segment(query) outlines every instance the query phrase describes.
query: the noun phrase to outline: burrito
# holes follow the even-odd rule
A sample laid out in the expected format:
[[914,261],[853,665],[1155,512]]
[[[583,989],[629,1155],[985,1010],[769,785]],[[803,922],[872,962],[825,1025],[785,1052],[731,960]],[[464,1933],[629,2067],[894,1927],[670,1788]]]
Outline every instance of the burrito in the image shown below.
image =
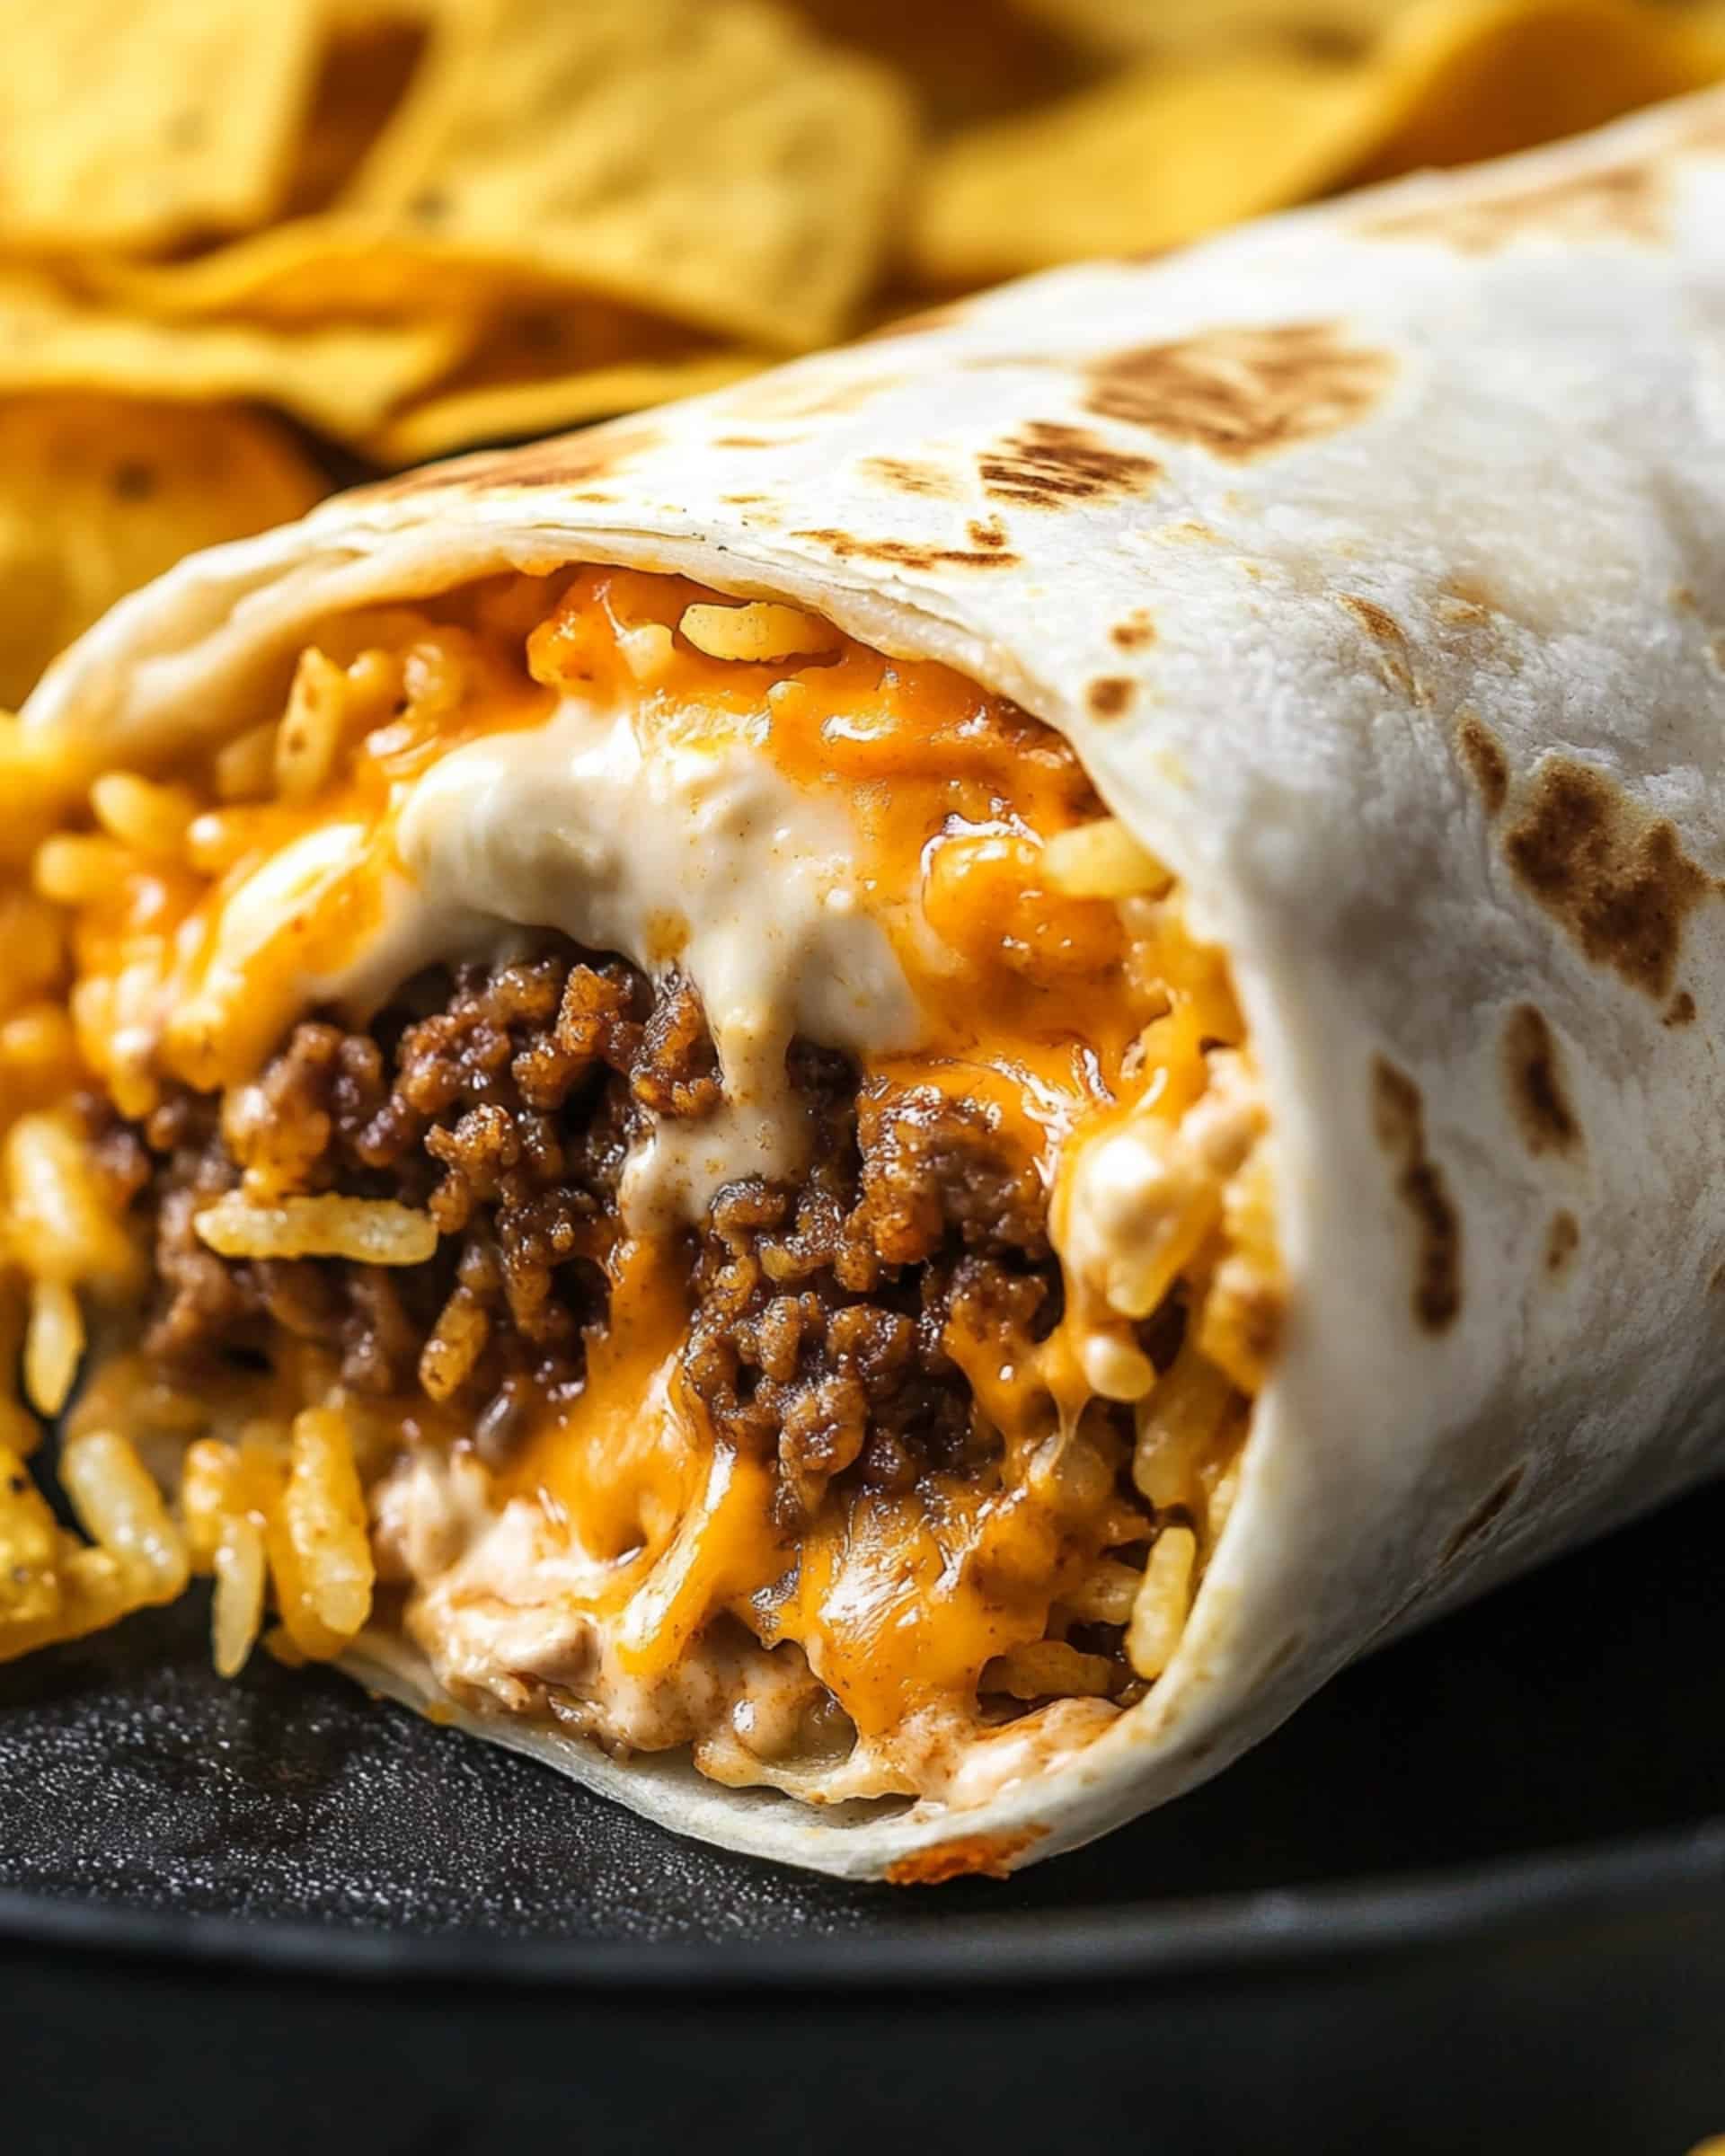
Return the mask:
[[1159,261],[1083,266],[956,305],[702,401],[350,492],[290,526],[195,557],[117,609],[56,666],[6,738],[5,1292],[30,1401],[64,1417],[58,1472],[78,1531],[48,1510],[13,1409],[0,1518],[0,1652],[77,1636],[212,1575],[216,1661],[319,1659],[705,1842],[839,1874],[909,1882],[1007,1871],[1078,1843],[1200,1782],[1374,1642],[1691,1483],[1725,1458],[1713,1402],[1725,1375],[1725,96],[1703,96],[1549,152],[1341,199]]

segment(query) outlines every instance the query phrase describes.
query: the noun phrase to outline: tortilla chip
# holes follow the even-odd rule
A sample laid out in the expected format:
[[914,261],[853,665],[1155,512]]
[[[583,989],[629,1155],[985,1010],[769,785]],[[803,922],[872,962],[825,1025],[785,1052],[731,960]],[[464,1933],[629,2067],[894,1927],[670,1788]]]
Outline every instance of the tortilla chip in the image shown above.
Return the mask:
[[838,332],[880,258],[889,211],[910,150],[910,116],[905,91],[885,70],[809,38],[788,13],[760,0],[584,0],[580,6],[545,7],[541,0],[470,0],[450,13],[401,110],[348,196],[349,208],[399,219],[406,230],[535,269],[724,333],[794,347]]
[[7,9],[0,85],[0,231],[13,250],[145,249],[256,225],[274,211],[284,192],[317,57],[318,0],[40,0]]
[[1021,12],[1100,53],[1116,56],[1168,52],[1249,37],[1301,43],[1336,52],[1369,44],[1399,14],[1420,4],[1418,0],[1014,0]]
[[290,221],[191,260],[167,264],[128,262],[111,258],[78,264],[78,284],[103,299],[168,323],[199,320],[243,319],[281,328],[314,327],[330,320],[388,326],[434,314],[484,315],[510,302],[548,304],[569,294],[566,285],[530,268],[407,235],[383,218],[331,215]]
[[429,395],[385,424],[363,446],[381,462],[403,464],[479,443],[517,439],[723,385],[771,364],[773,356],[700,338],[658,318],[604,302],[565,302],[513,311],[493,318],[469,358]]
[[765,0],[583,0],[580,6],[543,7],[538,0],[463,0],[445,11],[402,104],[362,169],[325,216],[299,219],[187,263],[97,270],[101,289],[169,317],[243,312],[275,322],[486,308],[514,299],[579,292],[640,308],[722,338],[795,349],[838,334],[876,270],[912,143],[910,100],[899,83],[870,62],[821,45]]
[[[937,131],[998,116],[1081,89],[1096,74],[1097,61],[1055,16],[1053,30],[1036,20],[1037,10],[1016,0],[963,0],[961,4],[942,4],[942,0],[796,0],[797,13],[835,43],[875,57],[913,86],[923,114]],[[1150,0],[1147,19],[1153,19],[1159,0]]]
[[627,362],[539,380],[525,379],[452,390],[406,410],[363,445],[376,462],[399,466],[419,463],[464,447],[527,439],[592,420],[722,387],[773,363],[771,356],[738,349],[692,353],[681,358]]
[[1624,0],[1426,0],[1396,14],[1387,33],[1364,57],[1328,56],[1291,46],[1226,47],[1211,55],[1144,62],[1097,90],[1024,119],[966,132],[933,155],[912,221],[909,252],[913,271],[936,287],[978,283],[1084,255],[1155,251],[1351,182],[1496,155],[1598,124],[1640,104],[1701,86],[1721,72],[1711,41],[1694,23]]
[[1719,59],[1678,13],[1621,0],[1429,0],[1398,22],[1384,45],[1379,64],[1386,119],[1381,144],[1349,178],[1366,180],[1486,158],[1593,128],[1639,106],[1703,87],[1719,75]]
[[91,391],[191,402],[249,400],[272,403],[339,439],[356,439],[376,429],[392,410],[447,373],[471,344],[475,330],[451,319],[402,324],[275,331],[238,323],[181,325],[172,328],[117,313],[77,305],[45,282],[0,275],[0,396],[36,391]]
[[20,702],[48,660],[123,594],[148,580],[190,551],[299,516],[327,490],[323,476],[280,427],[261,417],[222,405],[194,411],[179,405],[66,395],[0,400],[0,702]]
[[1292,51],[1235,55],[1216,62],[1146,62],[1088,94],[1027,118],[966,133],[933,155],[911,222],[909,253],[912,272],[934,287],[979,284],[1078,257],[1170,248],[1226,224],[1271,210],[1331,186],[1370,145],[1371,92],[1349,67]]
[[431,27],[432,6],[354,6],[326,0],[326,29],[317,75],[282,207],[284,214],[294,217],[321,212],[349,185],[401,104],[424,56]]

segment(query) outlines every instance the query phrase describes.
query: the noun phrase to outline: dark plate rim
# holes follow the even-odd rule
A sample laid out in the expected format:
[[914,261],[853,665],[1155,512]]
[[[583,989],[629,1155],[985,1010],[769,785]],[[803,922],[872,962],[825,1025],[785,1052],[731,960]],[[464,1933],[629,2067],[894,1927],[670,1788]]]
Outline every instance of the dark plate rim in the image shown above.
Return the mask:
[[1204,1976],[1274,1977],[1303,1966],[1481,1947],[1564,1927],[1650,1918],[1725,1892],[1725,1816],[1690,1828],[1429,1873],[1115,1908],[981,1915],[954,1908],[950,1929],[922,1922],[856,1936],[654,1943],[399,1933],[211,1915],[170,1916],[10,1890],[0,1891],[0,1941],[77,1955],[164,1960],[267,1977],[531,1988],[876,1990],[889,1988],[1172,1981]]

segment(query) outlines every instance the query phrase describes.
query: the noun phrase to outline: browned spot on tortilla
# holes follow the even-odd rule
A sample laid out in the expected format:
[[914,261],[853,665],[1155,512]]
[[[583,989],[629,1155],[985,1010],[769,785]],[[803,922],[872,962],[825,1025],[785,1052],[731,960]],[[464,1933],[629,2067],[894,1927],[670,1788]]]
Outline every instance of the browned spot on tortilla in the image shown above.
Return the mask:
[[1086,408],[1095,414],[1146,428],[1169,439],[1190,443],[1225,461],[1243,463],[1332,434],[1363,420],[1383,397],[1395,367],[1390,354],[1349,343],[1335,323],[1310,322],[1273,326],[1220,329],[1174,342],[1133,348],[1092,365]]
[[1462,252],[1489,254],[1529,234],[1576,241],[1623,238],[1653,244],[1668,238],[1663,177],[1650,165],[1625,164],[1573,175],[1560,181],[1462,203],[1446,203],[1373,219],[1358,228],[1369,237],[1428,239],[1444,242]]
[[1119,649],[1129,650],[1144,649],[1154,643],[1157,632],[1153,620],[1146,610],[1137,609],[1110,629],[1110,640]]
[[1664,1013],[1662,1023],[1669,1029],[1692,1024],[1696,1015],[1696,1004],[1693,995],[1688,990],[1682,990],[1674,997]]
[[852,341],[863,343],[902,337],[929,334],[955,325],[968,317],[970,309],[964,304],[954,303],[929,308],[876,326],[862,333]]
[[1032,420],[977,460],[985,491],[993,499],[1029,507],[1059,509],[1075,502],[1149,491],[1162,473],[1154,459],[1115,449],[1081,428]]
[[892,490],[916,495],[945,499],[954,498],[960,490],[952,475],[935,464],[884,455],[862,459],[858,468],[862,474]]
[[905,379],[899,375],[862,375],[832,381],[810,380],[768,372],[726,393],[723,409],[748,419],[792,420],[843,415],[861,411]]
[[1005,526],[997,517],[969,521],[967,530],[974,546],[988,549],[1004,548],[1009,539]]
[[1725,672],[1725,632],[1710,638],[1708,648],[1708,654],[1714,666],[1721,672]]
[[1091,681],[1086,691],[1086,701],[1092,714],[1100,720],[1111,720],[1121,717],[1129,706],[1135,693],[1135,685],[1128,677],[1110,676]]
[[1494,817],[1501,811],[1508,795],[1509,781],[1508,764],[1501,746],[1477,714],[1470,711],[1462,713],[1455,727],[1457,749],[1482,798],[1488,817]]
[[1340,595],[1340,602],[1380,649],[1379,665],[1387,684],[1411,696],[1418,694],[1405,636],[1396,620],[1377,604],[1354,595]]
[[889,1883],[899,1886],[940,1885],[960,1877],[978,1875],[1004,1879],[1010,1874],[1013,1860],[1047,1835],[1048,1829],[1039,1825],[1013,1832],[962,1835],[907,1854],[889,1865],[885,1876]]
[[1439,1333],[1453,1322],[1461,1308],[1461,1225],[1442,1167],[1429,1159],[1426,1151],[1422,1097],[1413,1079],[1381,1054],[1373,1063],[1374,1117],[1379,1144],[1397,1162],[1396,1193],[1413,1221],[1417,1236],[1412,1304],[1417,1320],[1424,1330]]
[[1260,1674],[1260,1682],[1267,1681],[1292,1663],[1305,1648],[1306,1639],[1303,1631],[1296,1630],[1284,1638],[1263,1666]]
[[1684,148],[1725,156],[1725,116],[1712,100],[1706,100],[1701,116],[1677,137]]
[[907,541],[868,540],[836,529],[818,528],[794,532],[793,536],[823,544],[839,560],[859,558],[924,570],[947,566],[987,569],[1020,567],[1020,557],[1012,552],[936,547]]
[[722,494],[720,499],[729,504],[741,506],[764,504],[772,500],[774,497],[761,492],[732,492]]
[[1672,824],[1647,817],[1605,773],[1561,756],[1541,767],[1516,824],[1505,833],[1505,851],[1512,868],[1534,897],[1573,934],[1590,961],[1608,966],[1631,985],[1661,999],[1668,994],[1687,915],[1712,888],[1710,879],[1685,853]]
[[[538,487],[575,488],[615,474],[664,441],[662,430],[650,425],[597,427],[514,449],[482,452],[409,473],[365,490],[370,499],[391,499],[440,488],[473,492]],[[588,495],[578,499],[609,500],[612,496]]]
[[1564,1208],[1554,1215],[1550,1224],[1546,1240],[1544,1263],[1547,1274],[1555,1277],[1564,1270],[1579,1244],[1579,1230],[1574,1215]]
[[1698,612],[1698,603],[1692,588],[1683,584],[1678,584],[1671,588],[1669,595],[1670,602],[1678,611]]
[[778,446],[773,438],[746,434],[730,434],[714,437],[713,446],[720,448],[747,450],[767,449]]
[[1502,1044],[1505,1072],[1512,1108],[1528,1151],[1536,1155],[1552,1153],[1572,1156],[1583,1144],[1583,1133],[1564,1085],[1557,1041],[1542,1011],[1526,1003],[1512,1009],[1506,1023]]
[[1467,1545],[1487,1531],[1499,1516],[1513,1498],[1526,1474],[1526,1462],[1512,1469],[1457,1528],[1445,1546],[1442,1561],[1446,1565],[1454,1561]]
[[1432,609],[1438,619],[1449,625],[1479,628],[1491,624],[1501,610],[1495,605],[1489,589],[1480,579],[1459,574],[1445,579]]
[[1725,1293],[1725,1261],[1721,1261],[1716,1268],[1710,1280],[1709,1286],[1709,1293]]

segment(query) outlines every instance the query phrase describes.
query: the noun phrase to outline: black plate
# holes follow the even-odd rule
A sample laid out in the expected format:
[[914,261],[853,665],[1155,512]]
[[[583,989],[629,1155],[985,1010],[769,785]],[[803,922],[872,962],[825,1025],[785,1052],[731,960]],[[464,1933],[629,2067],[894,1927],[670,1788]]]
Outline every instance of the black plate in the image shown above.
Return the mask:
[[719,2146],[880,2150],[881,2132],[918,2126],[995,2149],[1053,2146],[1103,2130],[1169,2147],[1544,2148],[1681,2152],[1725,2115],[1725,1491],[1716,1489],[1548,1569],[1354,1670],[1219,1781],[1096,1846],[1004,1883],[961,1882],[935,1893],[853,1887],[693,1848],[578,1791],[534,1764],[438,1730],[323,1674],[289,1674],[261,1659],[232,1686],[210,1675],[199,1601],[0,1671],[0,1993],[26,2037],[39,2146],[224,2150],[302,2136],[367,2150],[512,2151],[552,2126],[590,2147],[664,2147],[694,2129]]

